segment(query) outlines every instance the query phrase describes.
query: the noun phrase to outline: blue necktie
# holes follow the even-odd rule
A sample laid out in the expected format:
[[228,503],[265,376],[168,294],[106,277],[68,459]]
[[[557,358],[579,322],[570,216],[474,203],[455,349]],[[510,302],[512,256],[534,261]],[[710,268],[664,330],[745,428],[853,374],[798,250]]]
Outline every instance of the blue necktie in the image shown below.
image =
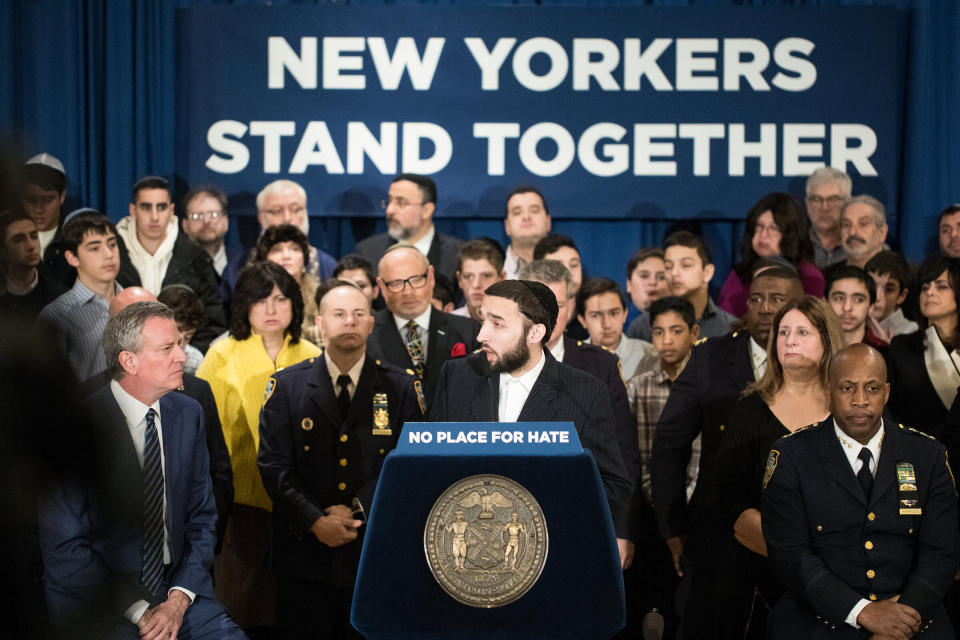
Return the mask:
[[144,484],[144,526],[143,533],[144,539],[141,583],[153,594],[157,596],[163,579],[164,559],[163,551],[164,545],[163,501],[164,485],[159,441],[155,423],[156,412],[151,407],[146,414],[146,425],[144,447],[143,478]]

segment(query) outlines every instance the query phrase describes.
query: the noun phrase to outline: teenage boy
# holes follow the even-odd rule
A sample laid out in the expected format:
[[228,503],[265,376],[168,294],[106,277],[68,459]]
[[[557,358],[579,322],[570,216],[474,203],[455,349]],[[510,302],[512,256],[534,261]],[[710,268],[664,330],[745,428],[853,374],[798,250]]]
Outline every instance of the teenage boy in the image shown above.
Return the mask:
[[633,255],[627,263],[626,276],[626,290],[635,309],[639,313],[633,317],[626,331],[627,337],[636,338],[633,334],[638,317],[646,312],[652,302],[660,298],[670,294],[665,272],[663,250],[658,247],[642,249]]
[[[677,231],[669,236],[664,243],[664,265],[671,295],[683,297],[693,304],[701,337],[719,337],[727,334],[736,318],[716,305],[708,292],[709,283],[713,276],[715,269],[709,249],[703,238],[687,231]],[[650,318],[645,315],[637,319],[637,330],[630,336],[649,341],[651,338]]]
[[587,330],[591,337],[586,342],[603,347],[619,356],[623,378],[627,380],[641,372],[650,370],[658,363],[659,357],[653,345],[648,342],[627,337],[622,333],[627,314],[625,296],[616,282],[608,278],[600,277],[587,280],[582,286],[577,296],[576,303],[577,319]]
[[885,352],[887,345],[874,334],[867,325],[867,319],[871,307],[876,301],[877,293],[876,284],[864,269],[848,265],[839,265],[828,271],[825,284],[825,297],[840,321],[844,334],[844,346],[863,342]]
[[114,295],[123,288],[115,281],[120,265],[116,228],[107,217],[91,209],[82,209],[70,214],[63,225],[62,232],[65,259],[76,271],[76,281],[71,289],[43,308],[38,318],[36,331],[45,331],[51,324],[58,332],[59,345],[68,358],[78,381],[83,381],[105,370],[106,362],[102,345],[103,332],[109,317],[109,307]]
[[888,343],[894,336],[919,330],[917,323],[905,317],[901,308],[909,293],[910,272],[908,264],[903,256],[893,251],[882,251],[867,262],[865,269],[876,284],[876,301],[870,308],[868,321],[870,330],[879,338]]
[[40,242],[36,225],[29,215],[21,209],[0,213],[0,270],[5,276],[5,282],[0,283],[0,309],[13,313],[32,324],[44,306],[66,291],[66,287],[48,275],[43,267],[38,267],[41,260]]
[[[670,392],[673,382],[682,370],[699,335],[699,328],[695,322],[695,312],[691,302],[676,296],[667,296],[655,301],[650,305],[648,312],[652,325],[653,343],[659,358],[656,367],[630,378],[627,384],[628,399],[636,422],[642,472],[638,492],[643,501],[634,500],[632,525],[638,530],[639,566],[648,572],[645,580],[630,580],[630,576],[625,576],[629,587],[636,589],[641,610],[648,616],[654,615],[654,609],[664,614],[665,625],[672,628],[678,620],[673,603],[673,596],[678,580],[674,570],[669,549],[659,534],[653,514],[653,501],[649,467],[656,425]],[[693,494],[699,462],[701,441],[699,436],[692,442],[686,489],[688,499]]]
[[482,321],[479,312],[486,288],[504,279],[503,260],[502,254],[491,244],[487,241],[482,239],[473,239],[461,245],[458,257],[456,276],[460,289],[463,293],[466,300],[465,304],[451,312],[455,315],[470,317],[478,321]]

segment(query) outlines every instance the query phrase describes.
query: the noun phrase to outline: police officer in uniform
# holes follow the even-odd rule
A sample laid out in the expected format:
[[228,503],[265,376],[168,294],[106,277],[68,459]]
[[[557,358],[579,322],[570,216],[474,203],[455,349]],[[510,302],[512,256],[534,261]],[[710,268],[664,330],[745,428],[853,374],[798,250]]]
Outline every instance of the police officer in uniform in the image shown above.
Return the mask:
[[959,540],[955,485],[943,446],[928,435],[882,419],[889,392],[885,364],[878,352],[864,344],[854,344],[838,352],[831,363],[829,381],[831,415],[824,422],[777,440],[769,454],[763,482],[762,525],[772,568],[788,590],[775,606],[770,621],[773,638],[955,638],[941,601],[957,570]]
[[350,601],[360,554],[363,526],[385,456],[395,446],[405,421],[420,420],[423,412],[422,389],[414,374],[366,355],[366,342],[374,323],[370,303],[361,290],[351,282],[338,280],[323,284],[317,291],[319,314],[316,321],[327,346],[322,355],[278,372],[268,383],[265,402],[260,419],[260,447],[257,461],[267,490],[274,503],[274,557],[278,586],[277,624],[284,638],[360,638],[349,624]]

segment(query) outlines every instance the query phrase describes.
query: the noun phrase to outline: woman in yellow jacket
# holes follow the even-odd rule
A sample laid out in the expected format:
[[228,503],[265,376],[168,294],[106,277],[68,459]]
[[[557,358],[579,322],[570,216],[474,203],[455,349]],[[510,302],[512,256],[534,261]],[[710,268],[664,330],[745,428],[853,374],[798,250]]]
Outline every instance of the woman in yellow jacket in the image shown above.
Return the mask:
[[216,401],[233,469],[235,501],[228,523],[222,551],[214,563],[216,593],[241,628],[272,626],[275,606],[275,582],[267,566],[272,504],[264,488],[256,462],[259,439],[259,415],[267,392],[267,382],[276,371],[320,354],[320,348],[301,338],[304,305],[299,285],[282,267],[271,262],[258,262],[247,267],[240,274],[235,289],[229,336],[212,344],[196,374],[210,384]]

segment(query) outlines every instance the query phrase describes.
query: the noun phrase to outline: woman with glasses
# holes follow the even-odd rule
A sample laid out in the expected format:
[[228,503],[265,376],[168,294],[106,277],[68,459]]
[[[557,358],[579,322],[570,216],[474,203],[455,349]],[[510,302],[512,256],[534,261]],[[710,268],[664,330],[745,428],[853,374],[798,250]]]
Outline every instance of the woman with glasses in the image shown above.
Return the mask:
[[291,275],[300,287],[304,308],[301,336],[318,346],[322,346],[322,338],[317,328],[315,320],[318,312],[315,297],[320,281],[316,276],[307,272],[306,265],[309,254],[309,245],[306,237],[296,226],[289,224],[280,224],[266,229],[259,238],[256,249],[256,261],[269,261],[280,265]]
[[741,243],[741,259],[733,268],[722,288],[717,301],[718,306],[739,318],[746,314],[752,273],[756,262],[762,258],[782,258],[797,270],[806,294],[823,298],[824,288],[824,279],[822,274],[812,262],[812,250],[807,230],[806,219],[800,206],[790,195],[783,193],[771,193],[760,199],[748,212],[746,218],[746,227]]
[[259,414],[265,399],[272,391],[271,377],[276,371],[320,354],[320,348],[301,338],[303,304],[300,286],[284,268],[266,260],[249,266],[240,273],[235,290],[229,337],[213,344],[195,374],[209,383],[215,398],[233,469],[235,501],[228,523],[221,554],[215,558],[216,593],[240,627],[272,625],[275,605],[275,583],[267,567],[272,504],[263,485],[256,461],[259,442]]

